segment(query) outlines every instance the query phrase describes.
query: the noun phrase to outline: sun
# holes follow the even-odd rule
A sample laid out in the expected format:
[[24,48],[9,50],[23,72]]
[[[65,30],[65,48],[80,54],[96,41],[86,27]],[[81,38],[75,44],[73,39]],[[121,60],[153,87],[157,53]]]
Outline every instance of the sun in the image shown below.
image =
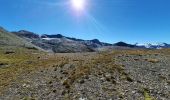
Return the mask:
[[85,7],[85,0],[71,0],[71,3],[74,9],[80,11],[84,9]]

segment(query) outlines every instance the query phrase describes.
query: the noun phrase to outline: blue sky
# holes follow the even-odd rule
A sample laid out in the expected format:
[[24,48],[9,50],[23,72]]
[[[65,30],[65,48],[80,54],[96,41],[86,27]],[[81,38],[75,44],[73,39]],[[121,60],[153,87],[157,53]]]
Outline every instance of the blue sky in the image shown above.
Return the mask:
[[170,0],[86,0],[86,5],[85,9],[81,12],[76,12],[71,5],[67,3],[71,0],[0,0],[0,26],[4,27],[10,31],[17,31],[23,29],[35,32],[35,33],[48,34],[62,34],[66,36],[74,37],[84,39],[92,39],[96,38],[102,41],[112,43],[120,41],[124,41],[130,43],[134,43],[138,42],[143,43],[151,42],[149,43],[160,42],[165,42],[170,43]]

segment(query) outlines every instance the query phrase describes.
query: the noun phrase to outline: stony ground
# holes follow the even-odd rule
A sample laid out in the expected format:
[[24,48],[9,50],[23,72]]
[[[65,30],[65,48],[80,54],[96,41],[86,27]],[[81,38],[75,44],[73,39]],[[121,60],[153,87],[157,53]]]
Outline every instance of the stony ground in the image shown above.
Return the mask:
[[[12,54],[9,52],[5,53],[6,51],[1,52],[0,73],[1,78],[0,87],[0,100],[65,100],[170,100],[170,50],[124,50],[120,51],[120,50],[106,52],[86,53],[53,54],[41,53],[34,51],[30,51],[19,53],[15,51]],[[4,59],[11,59],[11,55],[15,58],[23,60],[17,60],[11,63],[9,61],[5,63]],[[17,69],[14,70],[15,66]]]

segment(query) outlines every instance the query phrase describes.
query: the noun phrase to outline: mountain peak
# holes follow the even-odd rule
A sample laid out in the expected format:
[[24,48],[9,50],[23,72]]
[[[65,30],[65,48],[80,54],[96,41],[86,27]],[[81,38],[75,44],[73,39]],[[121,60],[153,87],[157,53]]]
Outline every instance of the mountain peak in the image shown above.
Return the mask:
[[35,33],[29,31],[23,30],[21,30],[17,32],[11,32],[21,37],[32,38],[39,38],[39,35]]
[[98,39],[95,39],[91,40],[92,42],[97,43],[101,43]]
[[127,47],[135,47],[135,45],[129,44],[121,41],[116,43],[115,42],[114,46],[118,46]]

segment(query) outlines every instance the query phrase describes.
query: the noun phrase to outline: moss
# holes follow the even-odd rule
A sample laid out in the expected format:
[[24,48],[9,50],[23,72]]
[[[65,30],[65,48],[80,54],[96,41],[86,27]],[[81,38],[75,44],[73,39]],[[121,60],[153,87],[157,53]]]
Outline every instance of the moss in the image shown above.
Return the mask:
[[25,97],[22,99],[20,100],[38,100],[32,97]]
[[145,100],[153,100],[151,96],[150,96],[146,90],[144,92],[144,96]]

